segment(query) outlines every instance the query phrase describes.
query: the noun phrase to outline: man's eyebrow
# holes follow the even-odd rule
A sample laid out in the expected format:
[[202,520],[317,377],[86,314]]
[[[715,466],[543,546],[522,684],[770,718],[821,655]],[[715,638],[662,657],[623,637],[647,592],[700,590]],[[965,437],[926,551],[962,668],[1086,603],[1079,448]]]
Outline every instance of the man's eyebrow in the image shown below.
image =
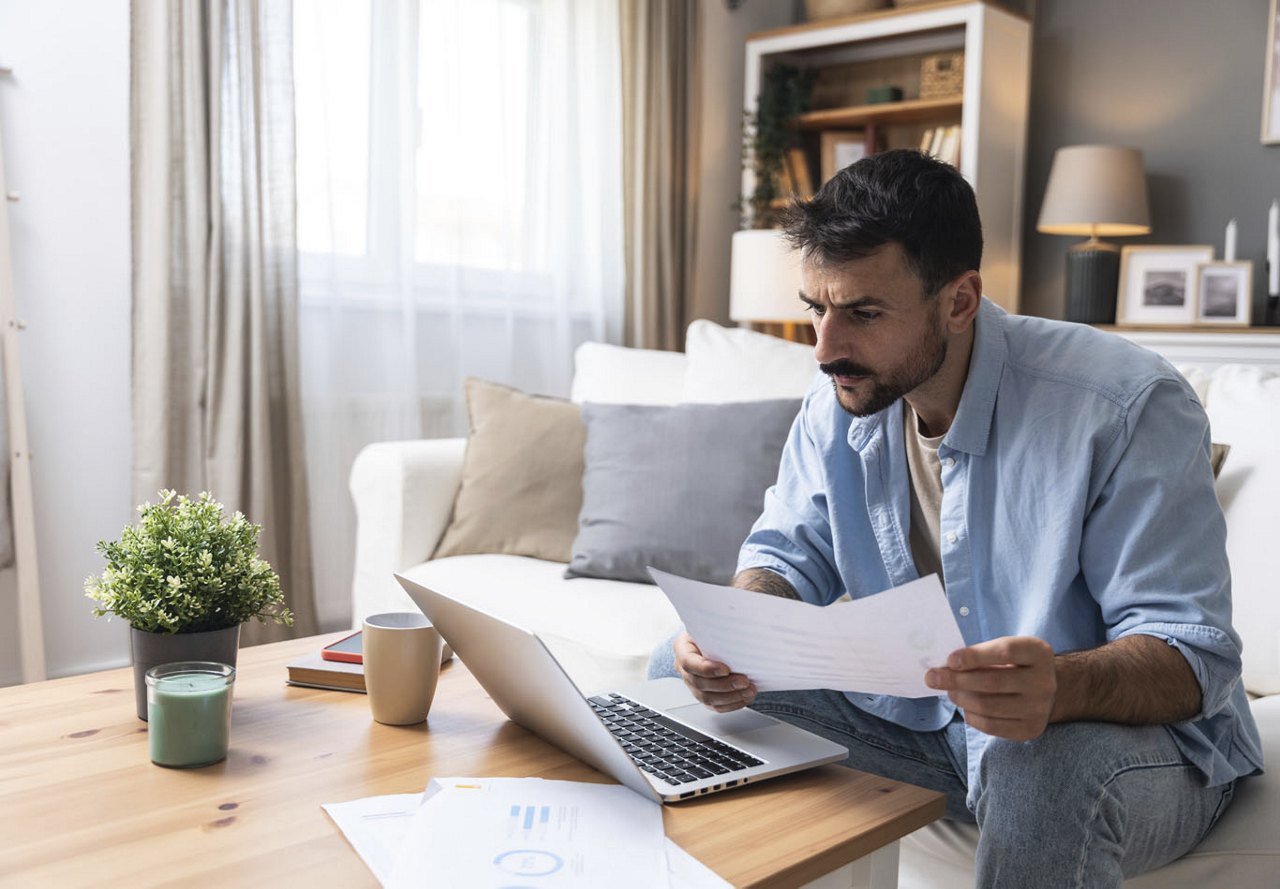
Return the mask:
[[[864,295],[845,302],[832,302],[832,308],[839,309],[885,308],[888,304],[878,296]],[[821,304],[800,292],[798,297],[809,306],[817,306]]]

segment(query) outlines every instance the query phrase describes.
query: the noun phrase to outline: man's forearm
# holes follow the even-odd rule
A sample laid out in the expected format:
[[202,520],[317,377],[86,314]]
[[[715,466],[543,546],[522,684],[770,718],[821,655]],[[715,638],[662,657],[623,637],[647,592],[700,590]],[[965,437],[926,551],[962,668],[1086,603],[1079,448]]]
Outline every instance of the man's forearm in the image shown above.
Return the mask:
[[1054,658],[1057,687],[1049,722],[1100,721],[1134,725],[1170,724],[1190,719],[1200,712],[1202,694],[1192,669],[1178,650],[1161,639],[1146,635],[1130,635],[1095,649],[1058,655]]
[[732,586],[785,598],[796,599],[800,598],[795,589],[779,574],[764,568],[750,568],[739,572],[733,579]]

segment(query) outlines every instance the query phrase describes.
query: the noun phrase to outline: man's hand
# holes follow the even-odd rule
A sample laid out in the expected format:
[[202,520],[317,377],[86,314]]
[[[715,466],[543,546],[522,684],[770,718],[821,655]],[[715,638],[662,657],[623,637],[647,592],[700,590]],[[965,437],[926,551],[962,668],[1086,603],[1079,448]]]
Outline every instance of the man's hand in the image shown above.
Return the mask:
[[727,665],[704,657],[688,633],[681,633],[674,641],[675,664],[686,685],[697,699],[705,705],[719,712],[729,712],[749,705],[755,699],[756,691],[745,675],[733,673]]
[[949,656],[946,667],[928,670],[925,680],[929,687],[947,691],[951,700],[964,711],[965,722],[977,729],[991,735],[1019,741],[1035,739],[1042,734],[1049,723],[1057,690],[1057,679],[1053,651],[1047,642],[1034,637],[1003,637],[955,651]]

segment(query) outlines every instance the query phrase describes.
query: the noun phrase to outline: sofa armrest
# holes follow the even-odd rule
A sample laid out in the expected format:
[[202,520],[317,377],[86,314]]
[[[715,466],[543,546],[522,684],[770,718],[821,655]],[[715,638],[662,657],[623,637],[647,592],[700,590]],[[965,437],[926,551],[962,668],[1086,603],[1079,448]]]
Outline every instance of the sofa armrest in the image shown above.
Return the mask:
[[353,626],[358,628],[366,615],[382,611],[415,609],[392,575],[429,559],[448,523],[462,473],[466,438],[447,439],[377,442],[363,448],[353,462],[349,480],[356,516],[356,539],[353,587]]

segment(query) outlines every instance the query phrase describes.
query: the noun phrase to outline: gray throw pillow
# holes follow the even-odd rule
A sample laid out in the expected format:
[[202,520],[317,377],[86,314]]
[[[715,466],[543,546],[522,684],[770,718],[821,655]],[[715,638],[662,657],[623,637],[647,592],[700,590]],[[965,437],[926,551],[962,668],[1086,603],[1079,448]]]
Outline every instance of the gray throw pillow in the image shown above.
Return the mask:
[[667,406],[584,404],[581,411],[588,435],[584,452],[583,502],[566,577],[583,576],[651,583],[646,566],[706,582],[728,583],[734,574],[739,549],[762,510],[764,493],[776,480],[782,449],[801,402],[797,399]]

